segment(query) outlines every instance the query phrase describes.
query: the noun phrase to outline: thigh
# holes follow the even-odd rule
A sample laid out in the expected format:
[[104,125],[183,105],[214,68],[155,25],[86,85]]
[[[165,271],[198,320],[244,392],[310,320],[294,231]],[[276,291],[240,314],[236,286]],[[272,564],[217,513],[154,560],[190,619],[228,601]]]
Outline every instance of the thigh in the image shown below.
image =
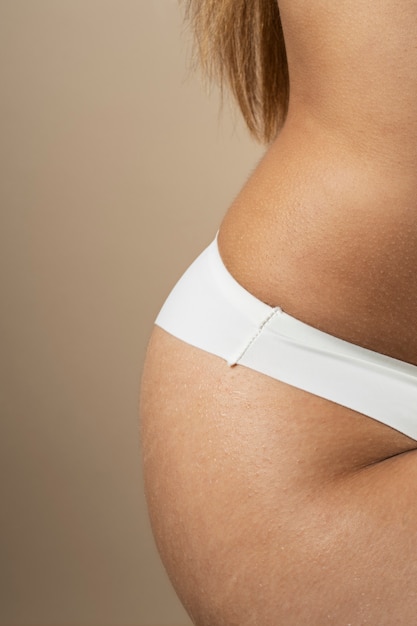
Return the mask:
[[417,607],[414,589],[417,571],[417,539],[414,531],[417,521],[417,462],[414,455],[415,442],[384,425],[355,412],[269,378],[241,366],[230,368],[221,359],[191,347],[156,327],[148,352],[143,379],[141,402],[142,440],[147,497],[155,538],[165,566],[182,601],[198,626],[336,624],[412,624]]

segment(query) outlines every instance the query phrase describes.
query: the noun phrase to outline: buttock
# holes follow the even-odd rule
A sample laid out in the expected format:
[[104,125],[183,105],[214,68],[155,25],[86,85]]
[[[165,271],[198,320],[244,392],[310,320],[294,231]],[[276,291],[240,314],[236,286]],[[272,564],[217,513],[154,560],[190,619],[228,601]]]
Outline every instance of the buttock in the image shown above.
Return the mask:
[[146,491],[153,528],[160,553],[176,590],[197,625],[210,626],[300,624],[408,624],[417,607],[412,598],[417,562],[414,527],[417,522],[415,442],[388,426],[345,407],[241,365],[229,366],[224,358],[193,346],[156,326],[151,339],[143,379],[141,412]]
[[[265,462],[288,479],[288,486],[300,481],[304,488],[354,473],[362,469],[417,448],[416,441],[393,428],[364,414],[240,364],[230,367],[225,359],[189,344],[155,325],[149,346],[144,380],[150,379],[152,413],[156,415],[155,426],[162,434],[171,430],[180,434],[182,440],[201,440],[200,445],[214,446],[210,454],[203,454],[207,461],[219,455],[220,450],[227,450],[241,468],[245,465],[248,481],[255,467],[261,467]],[[171,424],[162,425],[163,416],[167,416]]]
[[[242,288],[224,268],[214,242],[185,273],[160,312],[150,342],[142,381],[141,428],[146,492],[152,526],[160,554],[177,593],[197,626],[265,626],[313,624],[369,624],[409,626],[416,612],[417,543],[414,530],[417,523],[417,484],[416,441],[403,431],[415,432],[413,397],[398,392],[414,393],[414,367],[342,341],[298,321],[279,309],[269,307]],[[405,420],[394,423],[374,393],[404,408]],[[363,406],[376,414],[374,418],[357,409]],[[338,402],[328,397],[336,389]]]

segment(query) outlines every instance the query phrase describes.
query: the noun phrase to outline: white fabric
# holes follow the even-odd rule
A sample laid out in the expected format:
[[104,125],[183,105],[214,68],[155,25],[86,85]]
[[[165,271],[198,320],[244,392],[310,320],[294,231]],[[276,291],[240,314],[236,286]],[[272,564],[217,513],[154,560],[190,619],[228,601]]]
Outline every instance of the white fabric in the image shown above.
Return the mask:
[[223,263],[215,240],[193,263],[178,282],[160,311],[155,323],[166,331],[187,343],[225,359],[230,366],[237,364],[245,366],[281,381],[352,409],[386,424],[417,440],[417,367],[350,343],[316,329],[288,315],[279,308],[273,308],[260,301],[241,286],[230,274]]

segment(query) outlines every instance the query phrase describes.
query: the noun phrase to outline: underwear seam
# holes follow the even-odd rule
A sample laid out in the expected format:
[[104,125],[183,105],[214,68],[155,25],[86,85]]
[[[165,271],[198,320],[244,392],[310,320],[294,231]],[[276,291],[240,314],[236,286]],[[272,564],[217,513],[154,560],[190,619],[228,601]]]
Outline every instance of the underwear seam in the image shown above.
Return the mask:
[[248,350],[251,346],[261,334],[264,329],[270,321],[274,318],[277,313],[283,313],[282,309],[279,307],[275,307],[269,315],[262,322],[259,326],[256,332],[249,340],[243,349],[239,353],[237,357],[226,362],[231,367],[238,364]]

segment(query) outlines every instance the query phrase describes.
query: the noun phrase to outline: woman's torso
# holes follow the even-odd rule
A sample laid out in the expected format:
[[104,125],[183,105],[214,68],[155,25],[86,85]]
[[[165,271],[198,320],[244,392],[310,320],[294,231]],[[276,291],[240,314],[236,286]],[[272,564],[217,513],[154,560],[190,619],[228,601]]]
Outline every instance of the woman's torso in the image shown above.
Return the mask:
[[[412,624],[417,605],[414,595],[417,548],[414,529],[417,523],[415,441],[378,422],[240,366],[230,368],[219,358],[192,347],[156,328],[149,349],[143,381],[142,405],[145,472],[150,511],[157,542],[174,586],[198,625],[210,626],[300,624]],[[280,2],[293,78],[292,101],[286,125],[227,213],[219,232],[219,249],[228,270],[249,291],[268,304],[281,306],[287,313],[336,336],[417,365],[417,272],[416,177],[417,137],[417,48],[413,40],[417,3],[386,2],[376,8],[368,3]]]
[[219,245],[222,257],[229,270],[240,283],[258,298],[313,326],[351,342],[411,363],[417,363],[417,261],[417,176],[401,177],[390,167],[350,150],[315,122],[302,119],[290,119],[229,210],[220,228]]
[[279,4],[285,37],[290,75],[290,98],[289,113],[285,126],[230,209],[222,226],[220,240],[222,256],[235,277],[262,299],[280,306],[295,316],[347,340],[413,363],[417,363],[417,336],[414,332],[417,318],[417,2],[386,0],[376,6],[366,0],[347,2],[283,0]]

